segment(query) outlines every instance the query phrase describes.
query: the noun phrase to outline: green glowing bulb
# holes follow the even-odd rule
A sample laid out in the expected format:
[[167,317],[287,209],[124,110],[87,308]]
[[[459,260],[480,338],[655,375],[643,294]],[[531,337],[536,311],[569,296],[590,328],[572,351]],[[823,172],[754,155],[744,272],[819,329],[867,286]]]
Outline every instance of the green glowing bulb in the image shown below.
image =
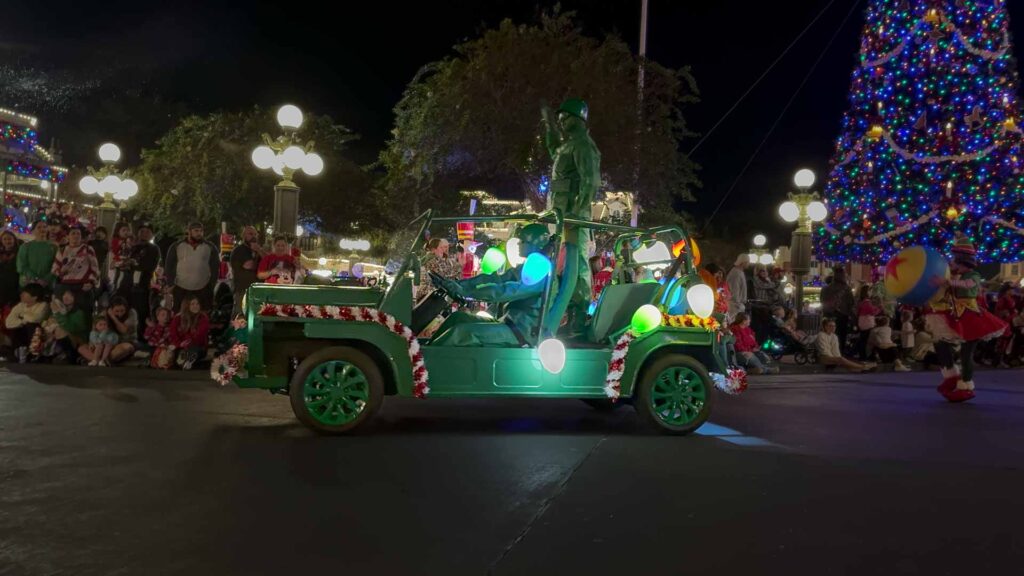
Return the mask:
[[637,309],[632,318],[631,325],[633,331],[639,334],[644,334],[660,326],[662,319],[661,313],[654,305],[646,304]]

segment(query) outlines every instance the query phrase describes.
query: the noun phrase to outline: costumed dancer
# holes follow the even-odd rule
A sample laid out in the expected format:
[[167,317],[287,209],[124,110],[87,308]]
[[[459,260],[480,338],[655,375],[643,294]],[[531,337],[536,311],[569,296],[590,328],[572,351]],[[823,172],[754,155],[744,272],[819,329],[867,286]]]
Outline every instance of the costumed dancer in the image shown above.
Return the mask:
[[[966,236],[958,236],[952,249],[953,259],[950,268],[950,278],[937,278],[932,280],[937,286],[945,287],[931,304],[931,310],[926,317],[926,328],[934,335],[936,353],[942,369],[943,382],[936,388],[949,402],[963,402],[974,397],[974,353],[979,342],[997,338],[1004,332],[1007,324],[980,306],[977,299],[984,281],[976,270],[977,261],[975,248]],[[956,344],[960,345],[960,371],[955,367],[954,348]]]

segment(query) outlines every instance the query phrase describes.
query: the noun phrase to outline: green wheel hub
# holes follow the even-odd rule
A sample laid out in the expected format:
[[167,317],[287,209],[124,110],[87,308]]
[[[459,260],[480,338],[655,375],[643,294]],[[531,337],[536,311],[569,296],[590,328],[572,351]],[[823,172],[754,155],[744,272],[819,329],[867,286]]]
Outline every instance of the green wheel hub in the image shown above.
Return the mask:
[[651,412],[659,419],[670,426],[683,426],[692,422],[697,419],[707,399],[708,392],[703,380],[697,372],[685,366],[674,366],[665,369],[657,376],[651,386],[650,399]]
[[369,397],[369,383],[364,373],[354,364],[341,360],[330,360],[316,366],[306,378],[303,384],[303,399],[308,413],[317,421],[324,424],[335,426],[347,424],[357,419],[366,407]]

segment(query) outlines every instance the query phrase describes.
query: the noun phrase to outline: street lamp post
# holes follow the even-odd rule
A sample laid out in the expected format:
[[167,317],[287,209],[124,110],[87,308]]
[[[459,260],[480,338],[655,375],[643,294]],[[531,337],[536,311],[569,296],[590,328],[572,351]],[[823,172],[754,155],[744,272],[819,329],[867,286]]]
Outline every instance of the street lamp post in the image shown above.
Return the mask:
[[762,234],[756,234],[752,240],[754,247],[748,257],[752,265],[753,264],[760,264],[766,266],[770,266],[775,263],[774,257],[764,248],[767,242],[767,238]]
[[126,202],[137,194],[139,190],[138,184],[130,178],[130,170],[120,170],[115,166],[121,160],[121,151],[117,145],[110,143],[106,143],[99,147],[98,155],[104,166],[98,169],[87,167],[88,175],[79,180],[79,188],[85,195],[101,195],[103,200],[98,209],[97,223],[113,233],[118,208],[113,201]]
[[282,231],[298,230],[298,201],[300,189],[293,180],[294,174],[300,170],[311,176],[316,176],[323,171],[324,163],[321,157],[313,151],[314,141],[305,142],[296,134],[303,122],[303,115],[300,109],[293,105],[284,105],[277,111],[277,121],[284,133],[273,140],[267,133],[262,135],[264,144],[257,147],[252,151],[251,160],[258,169],[271,169],[283,179],[274,186],[273,230]]
[[789,200],[779,205],[779,214],[786,222],[796,222],[797,226],[792,234],[790,250],[791,254],[791,268],[794,276],[795,294],[795,301],[798,313],[803,309],[803,277],[810,272],[812,223],[823,221],[827,216],[827,208],[820,198],[818,193],[810,190],[815,180],[815,174],[809,169],[802,169],[797,172],[793,180],[799,192],[790,192],[788,196]]

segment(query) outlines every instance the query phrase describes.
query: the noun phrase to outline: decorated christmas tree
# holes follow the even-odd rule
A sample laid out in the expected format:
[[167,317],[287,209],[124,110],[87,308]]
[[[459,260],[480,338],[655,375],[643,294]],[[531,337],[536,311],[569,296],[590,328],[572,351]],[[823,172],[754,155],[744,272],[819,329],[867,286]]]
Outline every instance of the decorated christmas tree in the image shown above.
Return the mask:
[[849,111],[844,116],[825,192],[830,217],[815,230],[816,249],[821,259],[870,263],[883,262],[902,247],[925,244],[947,252],[956,230],[972,238],[982,262],[1024,261],[1024,155],[1015,70],[1005,0],[871,0],[861,40],[860,63],[853,72]]

